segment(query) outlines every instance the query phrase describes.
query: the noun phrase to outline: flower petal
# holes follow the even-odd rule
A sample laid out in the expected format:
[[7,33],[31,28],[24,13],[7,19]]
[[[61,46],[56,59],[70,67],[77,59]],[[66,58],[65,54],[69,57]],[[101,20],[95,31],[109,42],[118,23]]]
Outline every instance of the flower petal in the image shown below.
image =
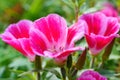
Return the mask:
[[26,56],[32,61],[36,60],[35,59],[35,55],[32,50],[30,43],[30,40],[26,38],[23,38],[18,40],[20,43],[21,47],[24,51]]
[[44,51],[44,55],[46,55],[46,57],[54,58],[55,62],[58,62],[56,63],[60,64],[64,63],[69,55],[76,51],[80,50],[84,50],[84,48],[79,47],[75,47],[73,48],[67,49],[63,51],[59,52],[54,53],[56,52],[54,52]]
[[67,44],[67,45],[72,46],[73,46],[73,43],[78,40],[82,38],[84,35],[84,26],[86,26],[85,22],[81,20],[79,20],[79,21],[71,26],[70,27],[68,30]]
[[31,21],[27,20],[22,20],[18,22],[19,23],[9,25],[8,27],[3,34],[0,35],[0,38],[2,38],[2,40],[10,45],[20,52],[25,56],[28,57],[32,62],[34,60],[34,56],[35,56],[30,47],[29,41],[28,40],[29,36],[29,32],[32,27],[33,27],[33,23]]
[[117,18],[109,17],[108,17],[107,27],[106,31],[104,35],[106,36],[110,36],[109,35],[118,33],[118,32],[120,28],[120,23],[119,25]]
[[46,48],[50,46],[50,43],[49,45],[48,41],[45,35],[37,29],[33,29],[35,28],[31,29],[30,33],[31,45],[32,48],[34,53],[36,53],[38,55],[42,56],[43,55],[43,51],[48,49]]
[[99,11],[103,13],[107,16],[116,17],[118,16],[118,12],[117,11],[112,4],[107,2],[108,3],[104,3],[103,5],[103,9]]
[[67,29],[68,31],[67,26],[65,19],[56,14],[51,14],[46,17],[41,18],[35,21],[36,28],[38,28],[47,38],[53,45],[57,46],[61,46],[61,47],[65,46],[67,34]]
[[88,44],[89,48],[92,48],[96,46],[96,41],[93,37],[86,34],[85,33],[85,37]]
[[84,50],[84,48],[80,47],[73,47],[75,48],[70,48],[65,50],[61,52],[55,52],[57,53],[53,52],[55,53],[48,51],[44,51],[44,53],[47,57],[54,58],[59,58],[66,57],[71,54],[71,53],[76,51],[79,50]]
[[60,53],[56,55],[55,56],[56,60],[58,57],[58,59],[63,58],[68,56],[73,52],[80,50],[84,50],[84,48],[77,46],[79,47],[75,47],[67,49]]
[[28,20],[22,20],[18,22],[17,26],[20,26],[18,27],[21,37],[25,37],[28,38],[29,36],[29,32],[32,27],[34,27],[32,22]]
[[28,38],[29,36],[29,31],[32,26],[33,28],[33,25],[31,21],[27,20],[21,20],[23,21],[19,21],[17,24],[13,24],[9,25],[5,32],[8,32],[12,34],[16,39],[25,37]]
[[[91,37],[93,37],[95,41],[94,41],[95,46],[94,47],[91,47],[89,46],[90,50],[91,50],[91,54],[94,55],[94,56],[100,53],[101,50],[106,47],[113,40],[114,37],[114,35],[112,35],[108,37],[105,37],[100,35],[91,34]],[[89,45],[89,44],[88,45]]]
[[[98,13],[90,14],[86,14],[82,16],[81,15],[81,19],[85,20],[87,22],[88,26],[88,28],[86,28],[85,32],[86,31],[85,33],[88,34],[92,33],[96,34],[103,35],[106,30],[106,27],[105,26],[107,25],[107,21],[106,17],[103,13],[97,12]],[[100,27],[105,27],[103,28]]]

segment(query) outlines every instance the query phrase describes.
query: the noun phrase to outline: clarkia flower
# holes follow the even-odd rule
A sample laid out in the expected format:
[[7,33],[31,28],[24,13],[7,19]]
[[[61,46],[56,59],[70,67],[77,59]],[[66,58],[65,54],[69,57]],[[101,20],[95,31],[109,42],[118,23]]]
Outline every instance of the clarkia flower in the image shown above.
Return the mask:
[[101,75],[97,72],[92,70],[87,70],[83,72],[77,80],[107,80],[107,78],[106,77]]
[[0,38],[2,38],[2,40],[10,45],[20,52],[25,56],[27,57],[32,61],[34,61],[35,55],[32,50],[30,46],[29,33],[30,29],[33,27],[33,23],[31,21],[27,20],[22,20],[18,22],[19,23],[9,25],[7,29],[6,28],[5,32],[0,35]]
[[31,29],[30,33],[31,43],[34,53],[38,54],[36,55],[52,58],[54,58],[57,63],[59,64],[64,63],[65,59],[66,61],[67,56],[71,54],[73,52],[77,50],[83,50],[83,48],[79,47],[74,47],[74,42],[83,37],[84,31],[84,21],[80,21],[74,24],[68,28],[66,22],[64,18],[56,14],[49,14],[48,16],[44,17],[41,18],[35,21],[34,24],[35,28]]
[[117,18],[110,17],[106,17],[103,13],[98,12],[96,13],[85,14],[79,18],[81,19],[85,21],[86,21],[87,25],[85,28],[85,37],[90,50],[92,55],[95,56],[99,54],[97,53],[101,53],[99,52],[108,45],[113,39],[114,38],[116,37],[119,30],[119,26],[120,28]]
[[107,2],[108,3],[104,3],[103,6],[103,8],[98,12],[101,12],[107,16],[110,17],[116,17],[120,23],[120,17],[118,13],[117,9],[115,9],[115,8],[111,3]]
[[104,3],[103,6],[103,8],[99,11],[105,14],[106,16],[117,17],[118,17],[118,12],[114,7],[112,4],[107,2],[108,3]]

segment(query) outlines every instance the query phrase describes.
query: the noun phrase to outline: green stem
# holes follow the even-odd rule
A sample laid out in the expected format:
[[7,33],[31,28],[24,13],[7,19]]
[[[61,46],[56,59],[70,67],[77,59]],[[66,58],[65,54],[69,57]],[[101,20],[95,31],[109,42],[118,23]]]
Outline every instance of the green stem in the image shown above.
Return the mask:
[[66,80],[66,71],[64,67],[61,67],[61,68],[62,80]]
[[36,55],[35,60],[35,64],[36,76],[36,80],[40,80],[40,76],[41,78],[40,73],[41,68],[42,70],[41,61],[41,57]]
[[90,63],[90,68],[94,68],[95,57],[93,56],[92,55],[92,59]]
[[98,70],[99,69],[103,67],[103,63],[105,62],[101,62],[98,66]]
[[78,70],[75,68],[72,73],[72,77],[73,77],[77,74]]
[[78,6],[75,6],[75,21],[77,22],[78,21],[79,11],[79,10]]

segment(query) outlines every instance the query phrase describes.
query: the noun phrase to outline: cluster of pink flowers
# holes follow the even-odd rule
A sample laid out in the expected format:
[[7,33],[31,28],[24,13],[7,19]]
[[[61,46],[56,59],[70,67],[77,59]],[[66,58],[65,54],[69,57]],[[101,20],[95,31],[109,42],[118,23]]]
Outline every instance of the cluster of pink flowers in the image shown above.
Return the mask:
[[66,22],[64,18],[56,14],[49,14],[47,17],[43,17],[33,22],[26,20],[22,20],[15,24],[12,24],[8,26],[8,27],[3,34],[0,35],[1,39],[12,46],[19,51],[25,56],[27,57],[32,61],[34,61],[36,55],[53,58],[59,63],[64,62],[66,60],[67,56],[71,54],[73,52],[77,50],[83,50],[84,48],[79,47],[75,47],[74,42],[83,37],[84,33],[84,27],[85,25],[83,21],[81,20],[74,24],[68,28]]
[[71,54],[73,52],[77,50],[81,50],[85,49],[80,47],[79,46],[75,47],[74,42],[80,39],[85,35],[85,37],[92,55],[96,56],[101,50],[105,47],[116,37],[119,30],[119,24],[117,19],[112,17],[107,17],[103,14],[99,12],[95,12],[97,13],[91,13],[82,15],[76,23],[69,27],[68,28],[64,18],[56,14],[50,14],[46,17],[41,18],[33,22],[26,20],[22,20],[15,24],[11,24],[5,31],[4,33],[0,35],[1,39],[12,46],[19,51],[25,56],[29,58],[29,59],[33,61],[35,56],[36,55],[53,58],[58,61],[62,61],[66,60],[67,56]]
[[[83,37],[85,37],[87,43],[90,51],[91,52],[90,54],[94,56],[96,56],[117,36],[117,34],[119,31],[120,26],[119,25],[118,19],[115,16],[117,15],[116,12],[114,17],[105,16],[107,15],[104,9],[102,11],[94,13],[85,14],[81,16],[80,17],[78,21],[69,27],[67,27],[67,25],[66,20],[62,17],[56,14],[50,14],[47,16],[34,21],[34,22],[27,20],[22,20],[15,24],[13,24],[9,25],[5,32],[0,35],[0,38],[2,38],[2,40],[10,45],[27,57],[32,61],[34,61],[36,55],[46,57],[52,58],[59,64],[60,64],[64,63],[69,55],[76,51],[80,50],[84,50],[84,48],[75,45],[75,42],[79,40]],[[107,79],[101,76],[96,72],[92,71],[85,71],[78,80],[107,80]],[[112,10],[114,9],[112,8],[111,8]]]

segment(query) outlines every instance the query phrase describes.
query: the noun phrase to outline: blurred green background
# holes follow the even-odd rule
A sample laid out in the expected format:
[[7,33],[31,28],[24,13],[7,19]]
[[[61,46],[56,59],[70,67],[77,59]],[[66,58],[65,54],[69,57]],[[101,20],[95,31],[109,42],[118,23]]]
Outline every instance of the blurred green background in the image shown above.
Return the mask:
[[[51,13],[56,13],[64,17],[67,21],[68,25],[72,24],[75,20],[75,7],[73,3],[71,1],[73,0],[0,0],[0,33],[2,33],[9,24],[18,22],[19,20],[24,19],[28,19],[33,21],[39,18],[47,15]],[[5,43],[0,39],[0,80],[34,80],[34,77],[31,77],[31,73],[30,75],[29,73],[24,76],[21,77],[19,74],[25,71],[27,71],[32,70],[33,64],[34,63],[29,62],[28,59],[23,56],[17,51],[10,46]],[[120,49],[119,40],[114,46],[114,48],[111,56],[109,60],[106,62],[105,67],[105,68],[111,72],[111,74],[109,74],[110,77],[112,73],[119,73],[120,73]],[[87,12],[89,12],[96,11],[102,2],[107,1],[107,0],[80,0],[83,1],[80,8],[80,14]],[[114,5],[119,6],[120,4],[119,0],[108,0],[109,1],[113,3]],[[51,61],[47,60],[46,61],[50,64],[48,64],[43,62],[43,65],[47,65],[49,67],[54,67],[52,66],[54,65],[49,63]],[[51,78],[52,75],[51,74],[47,76],[47,78],[44,78],[44,80],[49,80],[50,77],[51,79],[51,80],[55,79],[55,77]],[[111,80],[119,80],[119,77],[114,76],[109,79]],[[47,72],[42,75],[44,75],[43,77],[48,74],[47,73]],[[85,2],[87,3],[84,3]]]

